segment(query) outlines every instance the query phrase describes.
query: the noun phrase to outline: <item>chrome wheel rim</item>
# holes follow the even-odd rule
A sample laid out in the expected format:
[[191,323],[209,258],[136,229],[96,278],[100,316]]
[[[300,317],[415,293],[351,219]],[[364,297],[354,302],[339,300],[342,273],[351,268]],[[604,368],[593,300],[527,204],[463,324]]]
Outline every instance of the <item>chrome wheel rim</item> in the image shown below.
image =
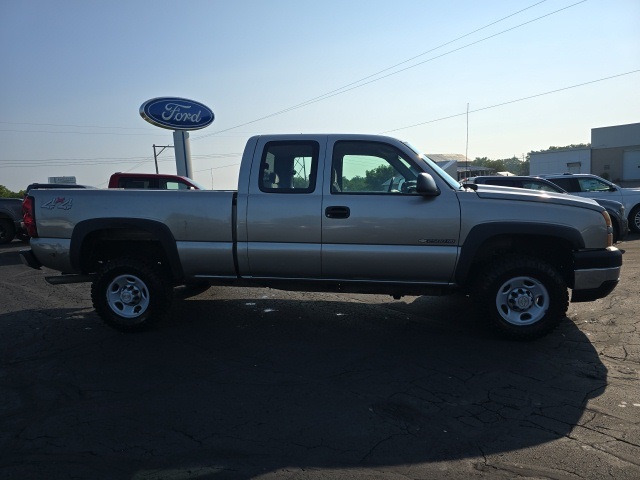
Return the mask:
[[132,319],[136,318],[144,314],[148,308],[150,302],[149,291],[146,285],[141,279],[134,275],[120,275],[112,280],[109,285],[106,292],[107,302],[112,311],[118,315],[125,318]]
[[550,304],[550,300],[548,292],[544,285],[536,279],[531,277],[522,276],[512,278],[503,283],[496,296],[496,306],[499,313],[504,320],[510,324],[517,326],[522,326],[531,325],[541,320],[547,312]]

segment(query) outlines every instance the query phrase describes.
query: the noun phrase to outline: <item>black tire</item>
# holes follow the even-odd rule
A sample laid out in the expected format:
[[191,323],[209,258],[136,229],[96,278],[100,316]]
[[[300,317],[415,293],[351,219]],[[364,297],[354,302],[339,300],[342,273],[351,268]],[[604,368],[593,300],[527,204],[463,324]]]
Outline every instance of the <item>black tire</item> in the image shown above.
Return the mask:
[[629,227],[631,231],[636,233],[640,233],[640,205],[637,205],[632,209],[630,214],[628,218],[629,218]]
[[8,219],[0,219],[0,244],[7,244],[14,240],[15,234],[15,227],[12,221]]
[[482,313],[494,329],[511,339],[522,340],[530,340],[541,337],[552,331],[566,316],[569,301],[566,283],[558,271],[549,264],[537,258],[521,255],[508,255],[492,263],[479,279],[474,288],[473,297],[480,307]]
[[621,229],[617,222],[612,218],[611,217],[613,233],[612,235],[614,244],[618,242],[620,238],[620,231]]
[[122,258],[108,261],[99,272],[96,280],[92,283],[91,294],[93,305],[97,313],[106,324],[117,330],[125,332],[135,332],[149,329],[168,315],[173,297],[173,290],[169,277],[159,265],[152,264],[137,258]]

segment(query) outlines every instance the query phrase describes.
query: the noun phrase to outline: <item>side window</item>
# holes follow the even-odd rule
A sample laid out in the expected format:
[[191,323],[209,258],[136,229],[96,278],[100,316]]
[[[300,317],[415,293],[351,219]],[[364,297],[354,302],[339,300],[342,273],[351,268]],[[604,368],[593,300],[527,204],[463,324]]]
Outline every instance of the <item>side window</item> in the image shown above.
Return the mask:
[[557,192],[557,190],[550,186],[546,184],[533,181],[523,181],[523,188],[531,189],[536,190],[548,192]]
[[149,181],[144,179],[132,177],[127,177],[129,178],[124,178],[120,179],[119,186],[120,188],[131,189],[148,189],[153,187],[149,183]]
[[331,192],[349,194],[406,194],[415,193],[418,171],[404,154],[395,148],[387,144],[378,142],[352,141],[342,141],[335,144],[332,161],[332,175]]
[[609,191],[610,188],[609,185],[597,179],[591,178],[579,178],[578,180],[580,187],[580,191],[584,192],[588,192]]
[[183,184],[176,181],[173,181],[169,180],[165,182],[163,187],[162,182],[160,184],[160,188],[171,190],[185,189],[186,185]]
[[497,179],[487,179],[486,182],[487,185],[505,185],[505,183],[501,182]]
[[289,193],[312,193],[315,188],[317,174],[319,145],[315,142],[309,141],[291,141],[277,142],[266,143],[261,159],[259,183],[260,190],[266,192]]
[[579,192],[580,190],[578,186],[574,181],[574,179],[570,178],[554,178],[550,180],[568,192]]

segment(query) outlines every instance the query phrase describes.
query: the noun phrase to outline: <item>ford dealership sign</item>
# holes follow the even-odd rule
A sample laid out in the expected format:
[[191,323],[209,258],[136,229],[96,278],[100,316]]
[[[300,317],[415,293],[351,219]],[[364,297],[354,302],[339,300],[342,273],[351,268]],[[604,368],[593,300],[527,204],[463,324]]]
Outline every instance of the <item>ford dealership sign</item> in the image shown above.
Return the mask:
[[214,119],[214,115],[211,109],[200,103],[192,100],[174,97],[162,97],[149,100],[142,104],[140,108],[140,115],[148,122],[159,127],[176,130],[195,130],[204,128],[211,124]]

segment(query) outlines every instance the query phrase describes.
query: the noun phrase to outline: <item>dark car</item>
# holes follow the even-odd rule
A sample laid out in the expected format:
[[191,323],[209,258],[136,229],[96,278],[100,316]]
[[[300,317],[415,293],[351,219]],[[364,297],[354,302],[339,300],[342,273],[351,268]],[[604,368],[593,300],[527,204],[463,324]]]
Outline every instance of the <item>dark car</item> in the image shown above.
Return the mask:
[[[529,176],[479,176],[466,179],[465,183],[469,183],[502,186],[528,189],[532,190],[571,194],[554,183],[541,177]],[[620,241],[625,237],[628,232],[628,220],[626,214],[624,205],[622,203],[612,200],[594,198],[594,200],[606,209],[612,221],[614,242]]]
[[0,244],[6,244],[11,242],[16,237],[22,240],[26,240],[28,238],[22,224],[22,201],[18,198],[0,198]]
[[573,195],[590,198],[597,200],[602,198],[617,201],[623,204],[628,215],[628,221],[630,229],[635,232],[640,233],[640,188],[621,187],[607,180],[596,175],[583,173],[564,173],[562,174],[545,174],[539,176],[548,180],[562,188]]

